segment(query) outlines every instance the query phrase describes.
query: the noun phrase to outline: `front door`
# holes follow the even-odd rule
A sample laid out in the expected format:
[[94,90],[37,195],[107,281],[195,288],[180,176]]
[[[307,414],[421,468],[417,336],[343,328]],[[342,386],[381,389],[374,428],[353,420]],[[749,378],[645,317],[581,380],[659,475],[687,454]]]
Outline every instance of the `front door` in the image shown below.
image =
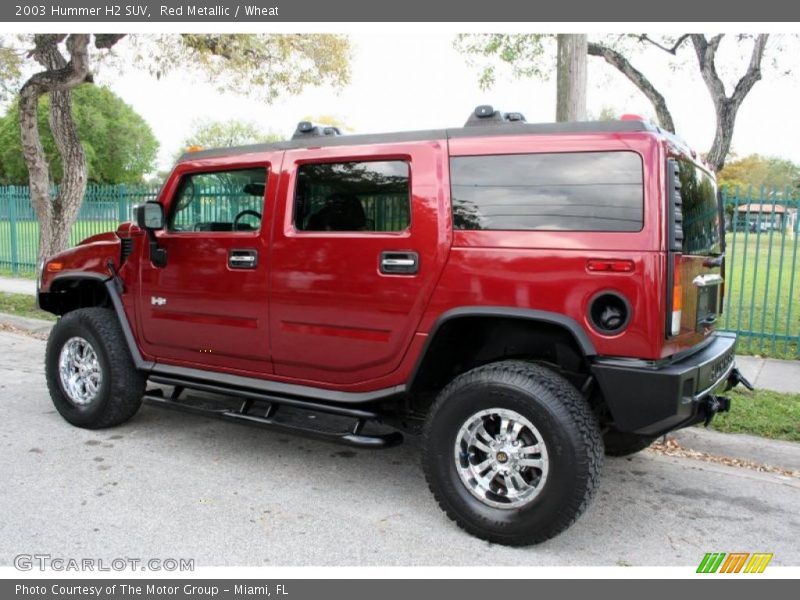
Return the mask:
[[161,362],[201,367],[221,367],[254,374],[271,372],[268,323],[268,228],[267,199],[274,195],[277,179],[267,161],[230,168],[203,167],[191,164],[170,184],[163,199],[167,226],[156,234],[159,246],[166,250],[166,266],[156,267],[145,257],[142,261],[139,305],[145,350]]
[[448,217],[446,143],[432,141],[343,148],[332,147],[286,151],[284,159],[273,233],[271,284],[271,335],[275,374],[314,384],[357,384],[388,375],[401,364],[448,253],[447,228],[442,225]]

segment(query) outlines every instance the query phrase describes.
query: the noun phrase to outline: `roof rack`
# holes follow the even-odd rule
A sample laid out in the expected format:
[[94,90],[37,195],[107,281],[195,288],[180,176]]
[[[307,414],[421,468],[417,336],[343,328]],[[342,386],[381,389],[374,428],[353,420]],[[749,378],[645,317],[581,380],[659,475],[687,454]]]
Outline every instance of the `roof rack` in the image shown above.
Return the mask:
[[340,129],[334,126],[315,125],[308,121],[300,121],[291,139],[293,140],[311,137],[322,137],[337,136],[341,135]]
[[478,105],[465,123],[465,127],[480,125],[485,125],[501,123],[505,124],[516,123],[525,123],[526,120],[523,114],[519,112],[509,112],[507,113],[496,110],[490,105]]

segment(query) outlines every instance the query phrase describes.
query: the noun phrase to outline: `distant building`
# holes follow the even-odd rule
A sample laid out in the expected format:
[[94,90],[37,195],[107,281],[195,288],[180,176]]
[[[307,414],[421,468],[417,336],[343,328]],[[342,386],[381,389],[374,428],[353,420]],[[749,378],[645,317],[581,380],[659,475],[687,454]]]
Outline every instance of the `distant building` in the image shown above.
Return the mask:
[[766,231],[773,230],[798,232],[797,209],[788,207],[781,204],[759,203],[739,205],[736,209],[738,214],[736,220],[736,229],[741,230],[749,229],[753,231]]

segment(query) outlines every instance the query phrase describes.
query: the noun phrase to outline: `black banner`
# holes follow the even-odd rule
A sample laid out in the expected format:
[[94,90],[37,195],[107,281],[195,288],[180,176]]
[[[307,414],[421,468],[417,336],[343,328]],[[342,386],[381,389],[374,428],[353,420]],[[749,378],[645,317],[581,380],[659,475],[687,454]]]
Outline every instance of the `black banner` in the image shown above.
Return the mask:
[[0,582],[0,596],[6,600],[157,600],[241,600],[269,598],[273,600],[357,600],[361,599],[404,600],[411,598],[457,598],[461,600],[484,600],[496,598],[571,597],[599,598],[614,597],[632,598],[645,597],[649,600],[669,600],[699,597],[704,594],[733,599],[751,597],[792,597],[793,581],[773,579],[746,580],[742,578],[706,580],[616,580],[514,580],[494,578],[478,580],[171,580],[79,580],[75,579],[51,580],[7,580]]
[[573,0],[568,2],[504,0],[461,0],[453,2],[432,2],[428,0],[404,0],[400,2],[377,2],[373,0],[272,0],[160,1],[140,0],[128,3],[116,3],[112,0],[12,0],[0,3],[0,20],[7,22],[100,22],[108,23],[145,22],[378,22],[470,22],[474,23],[521,22],[656,22],[701,21],[713,23],[728,22],[783,22],[800,20],[800,4],[783,0],[762,0],[757,3],[680,0],[665,2],[643,2],[639,0]]

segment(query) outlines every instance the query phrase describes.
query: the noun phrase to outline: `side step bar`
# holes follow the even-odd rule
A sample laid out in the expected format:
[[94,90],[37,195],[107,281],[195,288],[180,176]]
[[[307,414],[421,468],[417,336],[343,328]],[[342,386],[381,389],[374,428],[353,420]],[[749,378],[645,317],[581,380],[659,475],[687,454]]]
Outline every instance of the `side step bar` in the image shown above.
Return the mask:
[[[153,375],[149,378],[151,382],[174,386],[173,394],[168,399],[160,389],[147,390],[143,399],[150,405],[249,425],[278,430],[351,446],[374,449],[393,447],[403,442],[402,433],[396,432],[381,434],[364,434],[363,429],[367,421],[376,421],[379,417],[376,413],[364,410],[317,403],[294,398],[288,398],[247,390],[218,386],[211,384],[181,380]],[[320,412],[345,417],[355,418],[355,422],[349,431],[328,431],[277,421],[273,418],[282,404],[313,412]],[[180,401],[180,396],[186,388],[242,398],[243,402],[238,410],[205,408]],[[255,414],[256,402],[262,403],[263,414]]]

